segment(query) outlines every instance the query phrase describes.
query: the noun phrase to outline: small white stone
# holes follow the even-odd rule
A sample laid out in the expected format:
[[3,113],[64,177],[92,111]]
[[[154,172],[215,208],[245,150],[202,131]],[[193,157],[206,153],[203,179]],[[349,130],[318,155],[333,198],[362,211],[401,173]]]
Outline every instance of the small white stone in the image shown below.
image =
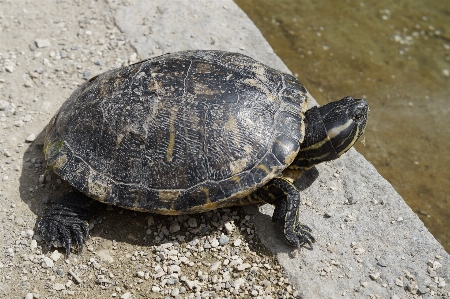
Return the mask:
[[152,287],[152,292],[156,292],[154,293],[160,292],[161,289],[159,288],[161,287],[155,286]]
[[356,255],[360,255],[364,253],[366,251],[362,248],[356,248],[355,250],[354,248],[354,252]]
[[113,257],[110,254],[109,250],[105,249],[97,251],[97,254],[101,261],[107,262],[109,263],[113,263],[114,261]]
[[246,270],[247,269],[251,267],[252,266],[248,263],[244,263],[242,264],[237,266],[237,270],[240,271]]
[[219,246],[220,245],[218,240],[217,239],[213,239],[210,244],[211,246],[211,247],[215,248]]
[[27,293],[25,297],[25,299],[33,299],[34,295],[33,297],[33,293]]
[[5,70],[10,73],[13,73],[14,69],[14,66],[11,64],[7,64],[9,65],[5,65]]
[[241,245],[242,241],[241,239],[236,239],[233,244],[234,246],[239,247]]
[[211,271],[213,272],[218,270],[221,264],[221,262],[219,261],[217,262],[216,262],[210,267],[210,271]]
[[66,286],[60,283],[55,283],[53,287],[54,290],[59,291],[67,289],[64,287]]
[[0,100],[0,111],[2,111],[6,109],[9,105],[10,104],[6,101],[2,100]]
[[32,251],[37,248],[37,241],[35,240],[31,240],[30,248],[31,250]]
[[49,40],[47,39],[36,39],[35,42],[37,47],[40,48],[49,47],[51,45]]
[[230,221],[231,222],[226,222],[224,225],[227,232],[229,235],[232,231],[233,233],[234,228],[234,224]]
[[46,256],[43,259],[42,267],[47,268],[51,268],[55,265],[54,264],[53,260]]
[[128,292],[124,293],[124,294],[120,296],[120,298],[125,299],[131,299],[132,297],[131,293],[129,292]]
[[28,114],[26,115],[21,119],[25,122],[29,122],[30,120],[31,122],[32,116]]
[[131,54],[129,60],[131,61],[129,62],[133,62],[136,61],[137,57],[137,53],[132,53],[134,54]]
[[143,271],[139,271],[136,273],[137,277],[142,278],[144,278],[145,274],[145,272]]
[[400,278],[396,278],[395,280],[395,284],[400,287],[403,287],[403,280],[400,276]]
[[23,125],[23,121],[22,120],[18,120],[13,122],[14,126],[18,127],[22,127]]
[[56,262],[57,261],[60,259],[61,255],[56,249],[51,255],[50,258],[54,261]]
[[178,296],[179,294],[180,293],[178,288],[174,288],[171,293],[172,296]]

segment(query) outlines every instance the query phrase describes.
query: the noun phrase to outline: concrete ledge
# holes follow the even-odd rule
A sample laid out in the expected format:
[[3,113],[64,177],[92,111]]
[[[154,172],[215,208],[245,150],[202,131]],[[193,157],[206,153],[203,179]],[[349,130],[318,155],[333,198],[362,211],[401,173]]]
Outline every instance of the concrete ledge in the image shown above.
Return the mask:
[[[313,250],[303,248],[294,252],[282,243],[270,224],[271,206],[248,207],[247,212],[252,215],[261,240],[278,258],[303,298],[381,298],[399,298],[434,297],[450,297],[448,285],[450,281],[449,255],[427,230],[419,219],[395,191],[362,156],[353,149],[340,159],[331,163],[327,163],[307,172],[296,184],[300,188],[303,202],[300,216],[303,222],[311,227],[317,240]],[[115,12],[115,22],[128,37],[141,59],[169,52],[191,49],[217,49],[244,53],[270,66],[285,72],[290,71],[275,54],[259,31],[241,10],[230,0],[216,1],[196,0],[156,0],[152,1],[132,0],[126,7],[113,0],[107,1]]]

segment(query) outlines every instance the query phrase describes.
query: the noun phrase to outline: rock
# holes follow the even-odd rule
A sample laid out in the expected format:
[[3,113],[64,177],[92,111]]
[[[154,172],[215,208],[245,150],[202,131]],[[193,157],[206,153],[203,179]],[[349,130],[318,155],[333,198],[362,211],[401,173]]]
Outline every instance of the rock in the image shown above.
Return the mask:
[[377,280],[379,279],[381,274],[379,273],[381,272],[379,272],[375,273],[369,274],[369,277],[373,280]]
[[54,261],[55,261],[55,262],[59,260],[62,255],[56,250],[51,254],[50,258]]
[[9,105],[10,104],[6,101],[2,100],[0,100],[0,111],[2,111],[6,109]]
[[212,248],[213,247],[214,248],[218,247],[220,243],[219,242],[217,239],[213,239],[210,244]]
[[97,252],[97,254],[101,261],[109,263],[113,263],[114,262],[114,258],[110,255],[110,251],[106,249],[102,249]]
[[36,45],[38,48],[42,48],[49,47],[51,45],[49,40],[47,39],[36,39],[35,41]]
[[180,292],[178,288],[174,288],[171,293],[172,296],[178,296]]
[[248,263],[244,263],[242,264],[237,266],[236,269],[239,271],[243,271],[251,267],[252,266]]
[[180,224],[179,226],[178,222],[174,222],[176,223],[171,224],[169,229],[170,233],[175,233],[179,231],[180,229]]
[[225,225],[224,224],[226,230],[228,234],[232,233],[234,229],[234,223],[230,221],[228,222],[226,222]]
[[127,292],[120,296],[121,299],[131,299],[132,297],[131,293],[129,292]]
[[13,73],[14,69],[14,66],[11,64],[6,65],[4,66],[6,71],[10,73]]
[[143,271],[138,271],[136,274],[136,276],[140,278],[144,278],[145,276],[145,272]]
[[25,299],[33,299],[34,298],[33,293],[27,293],[25,297]]
[[29,122],[30,120],[31,122],[32,116],[28,114],[26,115],[21,119],[25,122]]
[[161,287],[155,286],[152,287],[152,292],[158,293],[158,291],[159,293],[161,289],[159,288]]
[[13,122],[14,126],[18,127],[22,127],[23,125],[23,121],[22,120],[18,120]]
[[65,290],[66,288],[64,284],[59,283],[55,283],[53,286],[53,289],[57,291]]
[[215,272],[213,271],[217,271],[222,263],[223,262],[218,261],[216,262],[210,267],[210,271]]
[[41,264],[43,268],[51,268],[55,265],[54,264],[53,260],[46,256],[43,259],[43,260],[42,264]]
[[222,234],[219,239],[219,244],[222,246],[226,245],[229,241],[229,240],[228,236],[227,236],[223,234]]
[[197,220],[194,218],[190,218],[189,217],[188,222],[189,227],[193,228],[197,227]]
[[31,250],[32,251],[37,248],[37,241],[35,240],[31,240],[30,248]]
[[239,247],[241,245],[242,241],[241,239],[236,239],[233,244],[234,246]]

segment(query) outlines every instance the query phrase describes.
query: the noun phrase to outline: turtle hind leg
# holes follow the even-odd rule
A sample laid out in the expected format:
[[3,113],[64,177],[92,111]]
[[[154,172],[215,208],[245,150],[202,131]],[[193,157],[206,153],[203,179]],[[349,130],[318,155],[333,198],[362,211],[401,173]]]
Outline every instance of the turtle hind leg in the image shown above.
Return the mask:
[[83,241],[89,238],[89,227],[88,223],[100,209],[101,203],[98,202],[77,191],[73,191],[63,195],[46,210],[44,215],[38,223],[38,230],[43,239],[48,242],[49,249],[59,243],[66,248],[66,258],[69,258],[71,247],[77,247],[80,254],[83,248]]
[[266,202],[276,206],[272,218],[272,222],[283,231],[285,242],[290,245],[297,247],[305,243],[312,247],[312,243],[316,241],[311,234],[311,229],[307,226],[299,223],[298,216],[298,212],[300,200],[299,192],[294,185],[286,180],[280,178],[276,178],[272,180],[265,186],[257,191],[260,198],[261,198]]

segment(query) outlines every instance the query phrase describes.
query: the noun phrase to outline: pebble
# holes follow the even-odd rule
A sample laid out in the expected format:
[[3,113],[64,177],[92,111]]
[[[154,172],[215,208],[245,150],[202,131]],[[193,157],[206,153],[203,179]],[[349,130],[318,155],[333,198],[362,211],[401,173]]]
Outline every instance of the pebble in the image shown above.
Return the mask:
[[241,245],[242,241],[241,239],[236,239],[233,244],[234,246],[239,247]]
[[180,292],[178,288],[174,288],[171,293],[171,296],[177,296],[181,293]]
[[109,263],[113,263],[114,262],[114,258],[110,255],[110,251],[106,249],[102,249],[97,252],[97,256],[99,257],[101,261]]
[[89,70],[85,70],[83,74],[83,79],[88,80],[91,78],[91,72]]
[[215,272],[213,271],[217,271],[222,263],[223,262],[218,261],[213,264],[212,265],[210,268],[210,271]]
[[6,109],[9,105],[10,104],[6,101],[2,100],[0,100],[0,111],[2,111]]
[[188,222],[189,227],[194,228],[195,228],[199,225],[197,225],[197,220],[194,218],[190,218],[189,217]]
[[57,261],[61,258],[62,255],[56,250],[51,254],[50,258],[54,261],[56,262]]
[[25,299],[33,299],[34,298],[33,293],[27,293],[25,297]]
[[120,296],[121,299],[131,299],[132,297],[131,293],[129,292],[127,292]]
[[149,215],[147,221],[147,225],[150,226],[154,224],[154,217],[151,215]]
[[11,64],[7,65],[4,66],[4,67],[7,72],[12,73],[13,73],[14,70],[14,66]]
[[35,134],[31,134],[27,136],[25,140],[27,142],[32,142],[36,139],[36,135]]
[[65,290],[66,288],[64,284],[59,283],[55,283],[53,287],[54,290],[58,291]]
[[31,122],[32,116],[28,114],[26,115],[21,119],[25,122],[29,122],[30,120]]
[[45,268],[51,268],[55,265],[54,264],[53,260],[46,256],[43,258],[42,267]]
[[229,241],[229,240],[228,236],[227,236],[223,234],[222,234],[219,239],[219,244],[222,246],[226,245]]
[[23,121],[22,120],[18,120],[13,122],[14,126],[18,127],[22,127],[23,125]]
[[226,222],[224,226],[228,234],[232,233],[234,229],[234,223],[232,222]]
[[179,226],[178,222],[174,222],[176,223],[171,224],[169,229],[170,233],[175,233],[179,231],[180,231],[180,224]]
[[35,41],[36,45],[38,48],[42,48],[49,47],[51,45],[49,40],[47,39],[36,39]]
[[37,248],[37,241],[33,239],[34,240],[31,240],[30,248],[31,250],[32,251]]
[[243,271],[251,267],[252,266],[248,263],[244,263],[240,265],[238,265],[236,269],[239,271]]
[[218,240],[217,239],[213,239],[210,244],[211,244],[211,247],[215,248],[219,246],[220,244]]

